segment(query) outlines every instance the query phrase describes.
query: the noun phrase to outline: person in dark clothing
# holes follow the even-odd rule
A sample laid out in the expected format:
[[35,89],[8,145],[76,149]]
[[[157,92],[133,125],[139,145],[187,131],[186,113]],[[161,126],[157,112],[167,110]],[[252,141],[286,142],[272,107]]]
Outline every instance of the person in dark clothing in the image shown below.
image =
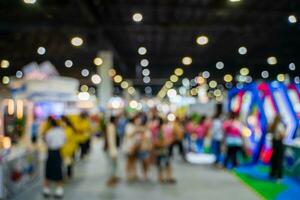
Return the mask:
[[270,131],[273,135],[272,143],[273,149],[273,153],[271,159],[271,163],[270,178],[275,179],[282,179],[283,173],[283,166],[284,150],[283,139],[285,135],[285,127],[283,123],[281,121],[281,117],[278,115],[277,115],[274,120],[270,128]]

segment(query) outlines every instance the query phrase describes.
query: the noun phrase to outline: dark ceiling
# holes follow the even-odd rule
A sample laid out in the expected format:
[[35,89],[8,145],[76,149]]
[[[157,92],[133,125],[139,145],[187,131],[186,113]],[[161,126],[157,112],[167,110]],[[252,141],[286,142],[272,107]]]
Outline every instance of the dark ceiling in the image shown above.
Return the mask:
[[[236,74],[243,67],[249,67],[251,76],[258,80],[263,70],[270,70],[270,78],[275,78],[278,73],[289,73],[293,77],[300,74],[300,28],[299,23],[293,24],[288,23],[288,15],[300,15],[300,0],[244,0],[234,3],[227,0],[38,0],[34,5],[26,4],[21,0],[0,1],[0,58],[9,60],[11,64],[10,68],[1,70],[1,75],[13,75],[26,64],[35,60],[39,62],[49,60],[55,64],[61,74],[74,76],[86,82],[80,75],[80,70],[86,67],[95,72],[93,60],[99,50],[109,49],[114,52],[115,67],[125,78],[133,79],[136,87],[143,88],[141,75],[136,73],[136,68],[143,57],[149,59],[152,82],[155,92],[159,89],[173,72],[176,67],[181,66],[181,58],[186,55],[193,57],[193,64],[185,69],[184,77],[194,78],[201,71],[208,70],[211,74],[211,78],[221,81],[226,73]],[[70,38],[77,35],[84,39],[84,45],[78,49],[70,45]],[[198,46],[195,41],[197,36],[202,34],[209,37],[209,44],[205,46]],[[133,21],[131,16],[136,12],[143,13],[143,20],[140,24]],[[277,56],[278,64],[274,66],[269,66],[266,59],[270,56]],[[139,46],[145,46],[148,51],[145,56],[141,56],[136,52]],[[73,59],[74,67],[70,69],[63,66],[66,59]],[[45,55],[38,55],[35,50],[40,46],[44,46],[47,51]],[[248,50],[247,54],[243,56],[238,54],[239,46],[246,46]],[[224,70],[216,70],[215,63],[222,60],[225,64]],[[292,62],[296,64],[296,71],[290,72],[288,66]]]

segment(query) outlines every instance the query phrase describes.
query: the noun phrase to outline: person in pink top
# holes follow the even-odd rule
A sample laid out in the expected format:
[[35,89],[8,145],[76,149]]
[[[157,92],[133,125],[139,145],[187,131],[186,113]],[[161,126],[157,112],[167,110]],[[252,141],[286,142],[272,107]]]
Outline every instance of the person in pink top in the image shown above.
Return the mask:
[[232,112],[230,115],[229,119],[224,121],[223,126],[225,138],[225,142],[227,149],[225,158],[224,163],[224,167],[227,168],[229,162],[231,162],[233,168],[237,167],[238,163],[237,156],[239,152],[243,153],[242,152],[243,141],[241,133],[242,131],[243,124],[239,121],[238,116],[236,113]]

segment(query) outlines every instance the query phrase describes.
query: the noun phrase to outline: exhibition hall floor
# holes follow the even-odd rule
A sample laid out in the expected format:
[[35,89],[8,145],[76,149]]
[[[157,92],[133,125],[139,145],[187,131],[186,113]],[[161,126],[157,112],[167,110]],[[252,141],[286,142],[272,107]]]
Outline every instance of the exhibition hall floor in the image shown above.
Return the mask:
[[[226,171],[214,169],[210,166],[198,165],[193,165],[184,163],[179,160],[174,161],[174,172],[178,182],[174,185],[162,185],[157,183],[156,178],[156,171],[153,166],[151,170],[151,181],[147,182],[140,182],[129,184],[124,179],[124,160],[120,159],[119,169],[122,180],[120,184],[114,188],[107,188],[105,184],[106,176],[106,161],[105,156],[102,152],[102,147],[100,143],[95,142],[90,157],[84,161],[77,164],[74,179],[66,185],[64,199],[69,200],[80,200],[84,199],[95,200],[145,200],[177,200],[198,199],[213,200],[217,199],[228,200],[236,199],[251,200],[261,199],[260,197],[239,181],[238,178]],[[43,199],[40,184],[29,188],[18,196],[15,200],[34,200]]]

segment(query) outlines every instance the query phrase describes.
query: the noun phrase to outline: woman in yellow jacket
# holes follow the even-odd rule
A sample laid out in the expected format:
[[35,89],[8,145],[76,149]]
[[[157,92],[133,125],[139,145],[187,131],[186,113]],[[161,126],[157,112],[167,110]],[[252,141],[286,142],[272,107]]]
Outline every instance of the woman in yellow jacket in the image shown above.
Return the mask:
[[73,174],[73,171],[74,157],[77,150],[78,145],[77,143],[75,133],[76,135],[76,131],[73,125],[70,121],[66,116],[62,116],[62,127],[64,128],[66,139],[66,141],[64,145],[61,149],[61,155],[63,159],[64,163],[65,168],[66,166],[67,172],[67,176],[68,178],[72,178]]
[[91,135],[91,130],[90,123],[88,118],[88,114],[84,112],[85,113],[81,113],[79,118],[77,122],[76,122],[77,140],[80,146],[81,154],[81,159],[82,159],[88,154],[90,149]]

